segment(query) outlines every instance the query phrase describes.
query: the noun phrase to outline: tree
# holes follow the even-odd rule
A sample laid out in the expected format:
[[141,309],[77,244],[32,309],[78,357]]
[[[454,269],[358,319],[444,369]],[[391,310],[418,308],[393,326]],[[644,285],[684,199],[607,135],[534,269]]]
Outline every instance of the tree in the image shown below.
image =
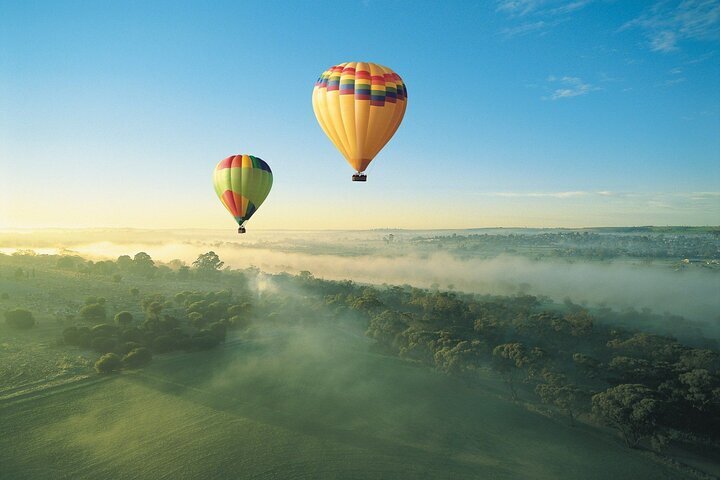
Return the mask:
[[118,327],[114,325],[103,323],[105,324],[100,324],[93,326],[90,330],[90,332],[94,338],[97,337],[111,337],[116,335],[118,331]]
[[188,266],[184,265],[178,269],[177,274],[179,279],[184,280],[188,279],[190,275],[190,269]]
[[57,261],[56,268],[67,270],[73,270],[75,267],[77,257],[69,256],[61,256]]
[[162,310],[164,306],[162,302],[158,301],[152,301],[144,306],[145,313],[148,320],[159,320]]
[[247,309],[245,305],[239,305],[235,304],[237,305],[232,305],[228,307],[227,311],[227,315],[230,317],[241,315],[245,313]]
[[113,353],[106,353],[97,360],[94,366],[96,371],[102,374],[106,374],[118,371],[122,368],[123,364],[122,360],[117,354]]
[[122,279],[122,276],[119,274],[114,274],[112,277],[112,281],[115,283],[120,283]]
[[526,354],[526,347],[521,343],[515,342],[498,345],[494,348],[492,353],[493,361],[493,368],[499,372],[509,390],[513,400],[517,400],[518,396],[515,386],[515,371],[523,365],[523,359]]
[[206,350],[212,348],[216,346],[220,343],[220,338],[219,338],[211,332],[207,330],[202,330],[196,334],[192,336],[190,346],[195,349],[202,350]]
[[394,310],[386,310],[380,314],[373,317],[370,322],[367,330],[366,335],[376,340],[383,345],[394,349],[398,349],[402,340],[400,336],[403,331],[407,329],[410,316]]
[[217,272],[224,266],[224,262],[220,261],[219,256],[214,252],[209,250],[209,252],[199,255],[196,261],[193,262],[193,266],[199,273],[206,274],[212,274]]
[[121,311],[115,315],[114,320],[116,324],[122,327],[126,327],[131,324],[133,320],[133,316],[130,312],[126,311]]
[[228,322],[230,327],[234,329],[245,330],[250,327],[251,323],[249,319],[239,315],[231,316]]
[[104,305],[99,303],[92,303],[94,304],[89,304],[82,307],[79,312],[82,318],[87,321],[101,321],[105,320],[106,316],[106,310]]
[[678,379],[681,385],[681,390],[683,398],[694,408],[702,412],[710,409],[713,403],[720,403],[720,389],[717,378],[704,369],[696,369],[679,375]]
[[7,325],[13,328],[22,329],[28,329],[32,328],[36,324],[35,319],[33,315],[29,310],[19,308],[7,311],[4,314]]
[[169,262],[168,263],[168,267],[172,269],[178,271],[181,267],[185,266],[185,262],[179,259],[174,259]]
[[620,432],[627,446],[631,448],[636,448],[641,439],[651,436],[656,432],[656,419],[659,408],[659,403],[654,397],[652,390],[640,384],[623,384],[610,388],[604,392],[592,396],[592,410],[597,417]]
[[77,327],[72,326],[63,330],[63,340],[65,344],[70,345],[79,345],[80,341],[80,336]]
[[138,252],[133,258],[133,271],[141,275],[151,278],[153,277],[157,268],[156,267],[154,262],[151,257],[147,253],[143,252]]
[[157,353],[165,353],[170,352],[176,349],[177,345],[175,339],[168,335],[158,335],[154,340],[152,346],[153,350]]
[[120,255],[116,261],[117,268],[124,271],[128,271],[132,269],[133,265],[133,259],[128,255],[122,255],[121,257]]
[[127,354],[123,357],[123,364],[130,368],[137,368],[142,366],[150,362],[152,358],[152,354],[150,350],[144,347],[139,347],[133,349]]
[[131,296],[136,297],[139,295],[139,289],[135,287],[133,287],[129,289],[129,294],[130,292]]
[[116,342],[113,338],[107,337],[97,337],[92,340],[91,346],[96,352],[101,353],[106,353],[110,352],[114,350],[116,346]]
[[534,390],[543,403],[554,405],[560,409],[568,415],[571,426],[575,424],[575,406],[578,400],[579,391],[576,385],[567,383],[565,376],[548,372],[544,376],[544,383],[538,384]]
[[188,314],[188,318],[192,326],[199,329],[203,328],[207,322],[204,318],[202,314],[198,312],[191,312]]

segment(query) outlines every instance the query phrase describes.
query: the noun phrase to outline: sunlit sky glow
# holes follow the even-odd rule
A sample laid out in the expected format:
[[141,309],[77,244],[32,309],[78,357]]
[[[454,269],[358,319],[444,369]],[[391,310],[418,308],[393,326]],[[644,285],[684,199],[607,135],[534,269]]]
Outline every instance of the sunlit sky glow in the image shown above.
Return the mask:
[[[251,221],[250,228],[453,228],[498,226],[717,225],[720,218],[720,1],[695,0],[650,2],[531,0],[488,2],[401,2],[368,0],[355,2],[33,2],[0,0],[0,227],[94,227],[233,228],[233,221],[217,200],[211,185],[211,170],[219,160],[233,153],[251,153],[268,161],[276,177],[270,197]],[[402,127],[370,167],[368,184],[350,183],[351,169],[316,124],[309,99],[316,76],[334,63],[353,60],[373,61],[393,67],[409,86],[409,107]]]

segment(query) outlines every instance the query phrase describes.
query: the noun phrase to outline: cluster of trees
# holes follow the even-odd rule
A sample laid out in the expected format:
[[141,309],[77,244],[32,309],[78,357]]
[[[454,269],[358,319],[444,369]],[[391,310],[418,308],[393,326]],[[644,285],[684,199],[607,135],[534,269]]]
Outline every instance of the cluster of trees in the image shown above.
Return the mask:
[[[490,368],[501,377],[512,399],[546,403],[552,410],[564,413],[572,424],[579,416],[606,424],[618,430],[629,447],[636,447],[646,438],[659,449],[671,438],[720,441],[720,355],[713,341],[701,346],[689,346],[671,337],[644,332],[597,321],[586,309],[568,302],[564,309],[548,310],[533,296],[488,297],[422,290],[407,286],[378,288],[359,286],[349,282],[329,282],[302,275],[296,278],[304,287],[323,292],[326,306],[356,313],[368,319],[367,335],[385,352],[429,365],[443,372],[470,380]],[[623,317],[623,323],[632,323]]]
[[89,324],[66,327],[63,332],[63,343],[92,349],[103,355],[95,365],[98,372],[105,373],[125,368],[136,368],[150,361],[152,355],[178,351],[203,350],[213,348],[225,340],[228,328],[245,329],[250,326],[250,305],[246,299],[235,298],[229,291],[209,292],[184,291],[175,295],[172,301],[159,294],[146,296],[140,300],[142,318],[138,319],[129,311],[118,312],[114,317],[114,323],[106,323],[106,303],[104,298],[89,297],[80,311],[80,317]]
[[[215,252],[210,251],[199,256],[197,260],[192,264],[192,269],[180,260],[173,260],[166,265],[157,264],[147,252],[139,252],[133,256],[123,255],[119,257],[114,261],[110,260],[96,261],[86,260],[76,255],[63,255],[58,258],[56,264],[57,268],[91,274],[110,276],[114,282],[118,283],[122,281],[124,275],[135,275],[150,279],[161,277],[176,276],[181,279],[188,279],[193,272],[198,275],[203,276],[212,275],[220,271],[224,265]],[[22,277],[26,274],[19,268]]]
[[696,348],[681,344],[672,338],[598,324],[586,310],[578,309],[565,312],[539,311],[537,301],[532,297],[517,297],[483,301],[460,297],[450,293],[413,293],[400,295],[402,305],[398,309],[397,298],[378,300],[391,307],[371,316],[367,333],[389,352],[431,365],[444,372],[468,376],[488,364],[501,375],[512,398],[519,399],[520,390],[533,392],[537,399],[566,413],[572,423],[578,413],[593,413],[597,419],[618,429],[629,446],[636,447],[643,438],[653,438],[661,444],[663,438],[680,432],[700,438],[720,439],[720,357],[716,349]]
[[36,322],[33,314],[29,310],[18,308],[16,309],[9,310],[4,313],[5,320],[7,325],[13,328],[20,329],[29,329],[35,326]]

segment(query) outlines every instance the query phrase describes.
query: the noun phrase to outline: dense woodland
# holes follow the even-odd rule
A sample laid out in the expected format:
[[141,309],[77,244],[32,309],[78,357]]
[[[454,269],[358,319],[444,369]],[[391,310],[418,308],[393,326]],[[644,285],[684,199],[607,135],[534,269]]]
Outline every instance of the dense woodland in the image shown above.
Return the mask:
[[471,255],[476,253],[487,252],[530,255],[536,257],[553,257],[603,260],[621,258],[655,259],[694,262],[712,268],[720,268],[720,230],[708,228],[681,234],[672,230],[662,231],[635,229],[595,229],[591,231],[540,231],[536,233],[510,233],[501,235],[484,233],[435,236],[431,237],[415,237],[410,240],[413,245],[426,248],[443,248],[460,255]]
[[[270,327],[290,324],[361,325],[376,352],[396,356],[424,368],[431,368],[480,388],[487,377],[502,379],[508,399],[565,419],[570,425],[579,422],[614,428],[629,447],[643,447],[661,451],[671,443],[717,446],[720,439],[720,356],[717,339],[705,338],[684,319],[633,311],[619,313],[608,309],[592,311],[570,302],[557,304],[532,296],[483,296],[399,286],[372,286],[314,278],[311,273],[266,275],[253,268],[242,271],[223,269],[223,263],[213,251],[202,255],[190,266],[177,261],[161,266],[144,252],[110,261],[91,262],[76,256],[29,255],[0,256],[1,272],[4,282],[29,282],[53,272],[67,274],[69,279],[101,279],[114,285],[108,298],[94,296],[73,300],[58,298],[56,308],[39,312],[40,304],[18,305],[9,293],[0,290],[0,307],[9,328],[32,329],[39,313],[50,313],[62,331],[58,343],[97,352],[96,370],[101,373],[143,367],[155,355],[211,349],[225,342],[228,335],[246,335],[259,325]],[[679,324],[688,326],[683,340],[646,331],[642,325]],[[191,281],[204,286],[202,290],[175,288]],[[157,285],[159,291],[151,291],[147,285]]]

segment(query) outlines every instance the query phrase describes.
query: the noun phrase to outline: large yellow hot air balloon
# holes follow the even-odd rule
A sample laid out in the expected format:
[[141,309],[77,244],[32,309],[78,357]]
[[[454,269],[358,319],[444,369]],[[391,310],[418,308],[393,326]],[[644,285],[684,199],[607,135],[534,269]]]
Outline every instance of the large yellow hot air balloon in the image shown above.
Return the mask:
[[353,181],[365,181],[367,176],[362,174],[374,158],[390,139],[398,128],[403,118],[407,103],[407,90],[400,76],[388,68],[374,63],[348,62],[334,66],[322,73],[315,85],[312,97],[313,109],[319,123],[323,130],[357,173],[353,177]]
[[213,181],[216,193],[223,204],[239,225],[238,233],[245,233],[245,224],[257,210],[266,198],[272,186],[273,180],[272,171],[266,162],[259,158],[249,155],[233,155],[219,162],[214,170]]

